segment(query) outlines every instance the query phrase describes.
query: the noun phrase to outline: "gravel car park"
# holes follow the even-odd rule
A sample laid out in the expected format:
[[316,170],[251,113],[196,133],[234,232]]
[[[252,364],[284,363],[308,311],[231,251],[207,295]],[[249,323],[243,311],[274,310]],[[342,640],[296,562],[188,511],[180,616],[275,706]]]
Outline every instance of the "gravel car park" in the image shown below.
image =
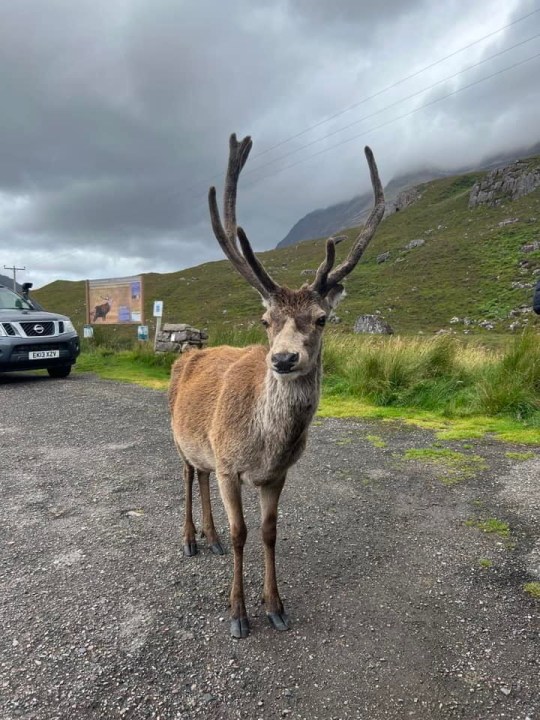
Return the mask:
[[80,345],[78,335],[70,319],[66,316],[44,311],[29,298],[18,294],[0,284],[0,372],[45,369],[51,377],[58,378],[67,377],[80,352]]
[[[227,519],[213,479],[211,485],[215,522],[227,555],[214,556],[203,538],[198,556],[182,556],[182,467],[171,436],[165,393],[76,373],[62,384],[35,375],[9,374],[0,379],[0,440],[10,449],[3,454],[0,514],[0,718],[8,720],[433,720],[539,720],[539,603],[523,587],[540,580],[540,453],[537,446],[515,446],[490,438],[443,442],[446,447],[480,459],[474,473],[448,485],[441,467],[405,457],[410,448],[433,448],[434,432],[404,424],[371,420],[317,419],[305,454],[291,471],[279,510],[278,539],[280,581],[292,624],[289,633],[274,632],[260,603],[262,576],[259,499],[246,487],[244,506],[249,531],[245,561],[246,600],[253,634],[241,642],[229,637],[227,603],[232,567]],[[480,520],[497,519],[506,533],[482,532]]]

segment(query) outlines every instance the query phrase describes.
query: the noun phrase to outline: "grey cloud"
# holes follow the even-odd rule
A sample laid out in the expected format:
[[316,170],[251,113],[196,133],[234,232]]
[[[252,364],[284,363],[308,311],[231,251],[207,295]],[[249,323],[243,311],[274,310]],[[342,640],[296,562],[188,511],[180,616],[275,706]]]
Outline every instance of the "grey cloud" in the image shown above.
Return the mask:
[[[24,252],[37,259],[44,246],[66,259],[58,268],[76,278],[81,249],[91,253],[96,268],[121,267],[170,270],[221,257],[208,222],[206,195],[210,182],[221,187],[230,131],[254,135],[255,147],[240,183],[239,214],[258,250],[275,245],[304,213],[369,188],[362,148],[366,141],[373,146],[385,180],[414,164],[461,164],[473,154],[516,145],[515,128],[535,142],[538,94],[534,63],[505,76],[376,131],[376,126],[415,106],[408,102],[292,155],[291,151],[436,80],[449,70],[443,67],[262,155],[267,149],[443,55],[445,44],[460,46],[455,34],[473,25],[477,37],[488,31],[477,5],[460,0],[435,5],[424,0],[367,3],[356,0],[243,0],[184,2],[166,0],[50,0],[44,13],[42,0],[0,4],[0,261],[18,247],[17,262],[28,264]],[[517,26],[486,43],[485,54],[508,45],[538,25],[540,13],[526,27]],[[479,69],[419,99],[417,105],[479,76]],[[530,0],[513,0],[514,18],[531,10]],[[496,0],[489,11],[506,21],[508,3]],[[312,158],[307,157],[350,137],[355,140]],[[449,67],[466,64],[468,54]]]

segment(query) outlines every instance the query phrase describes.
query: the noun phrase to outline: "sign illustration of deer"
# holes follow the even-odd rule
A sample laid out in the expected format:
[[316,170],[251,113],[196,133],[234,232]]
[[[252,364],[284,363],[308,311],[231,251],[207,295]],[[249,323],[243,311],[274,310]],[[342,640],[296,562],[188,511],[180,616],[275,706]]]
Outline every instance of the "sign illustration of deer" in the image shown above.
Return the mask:
[[279,285],[271,278],[255,255],[244,231],[236,222],[236,202],[238,178],[253,145],[250,136],[239,142],[233,133],[231,140],[223,203],[224,225],[221,220],[214,186],[209,191],[210,216],[214,233],[222,249],[236,270],[260,293],[265,310],[262,320],[268,335],[269,347],[258,345],[242,348],[223,346],[185,353],[173,366],[169,396],[173,437],[184,464],[185,507],[184,554],[191,557],[197,553],[196,532],[192,515],[192,490],[196,469],[202,504],[202,532],[214,553],[224,554],[214,524],[209,495],[209,474],[214,470],[228,519],[234,558],[234,572],[230,598],[231,636],[244,639],[249,633],[243,586],[243,550],[247,535],[242,506],[242,485],[250,485],[259,490],[265,565],[263,596],[267,617],[275,630],[286,631],[290,624],[278,591],[275,564],[276,525],[278,503],[288,470],[300,457],[306,445],[308,428],[318,405],[321,382],[322,335],[326,319],[343,294],[342,280],[355,268],[384,214],[384,195],[373,154],[369,148],[365,148],[375,199],[372,211],[345,259],[334,268],[336,239],[326,240],[326,256],[317,271],[312,283],[295,290]]
[[98,318],[102,318],[105,322],[107,315],[111,310],[113,299],[108,296],[102,299],[106,301],[100,305],[96,305],[94,311],[90,314],[93,315],[92,321],[95,322]]

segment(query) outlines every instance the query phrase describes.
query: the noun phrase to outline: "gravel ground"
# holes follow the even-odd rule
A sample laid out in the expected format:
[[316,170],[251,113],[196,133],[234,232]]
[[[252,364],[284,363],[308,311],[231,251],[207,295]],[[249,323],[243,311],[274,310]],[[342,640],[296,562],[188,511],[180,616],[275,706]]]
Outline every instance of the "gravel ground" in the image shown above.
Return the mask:
[[[451,477],[438,465],[404,459],[406,449],[433,447],[434,434],[397,423],[333,420],[316,421],[305,456],[290,473],[279,510],[278,567],[281,593],[293,625],[289,633],[276,633],[267,624],[261,604],[262,558],[256,493],[247,488],[244,494],[249,532],[245,567],[247,602],[253,632],[246,641],[229,638],[227,602],[232,556],[214,557],[201,540],[199,556],[183,558],[181,467],[170,436],[165,395],[159,392],[76,375],[64,381],[5,375],[0,378],[1,505],[0,509],[1,557],[0,715],[4,720],[158,718],[165,720],[259,718],[321,719],[438,718],[540,720],[539,602],[523,592],[523,584],[540,578],[540,448],[528,459],[509,458],[506,452],[525,450],[488,440],[438,444],[484,459],[456,470],[461,482],[445,484]],[[484,533],[466,521],[494,517],[510,524],[510,538]],[[229,548],[226,519],[214,485],[216,527]]]

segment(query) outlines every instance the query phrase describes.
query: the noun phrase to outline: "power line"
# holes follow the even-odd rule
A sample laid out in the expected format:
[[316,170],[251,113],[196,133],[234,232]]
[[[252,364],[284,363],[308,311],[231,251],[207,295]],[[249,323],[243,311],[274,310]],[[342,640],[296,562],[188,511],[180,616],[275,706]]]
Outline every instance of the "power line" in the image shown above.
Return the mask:
[[376,116],[415,97],[423,94],[442,84],[459,76],[460,75],[510,51],[540,37],[539,33],[527,39],[496,53],[473,64],[424,88],[394,102],[380,109],[362,117],[325,135],[315,139],[279,157],[273,159],[262,165],[250,169],[243,173],[244,177],[248,176],[289,157],[307,148],[317,144],[354,126],[366,120]]
[[535,14],[539,12],[540,8],[537,9],[495,30],[447,55],[400,79],[382,89],[343,109],[319,121],[313,125],[277,143],[253,156],[253,159],[260,157],[285,144],[292,140],[302,136],[322,125],[356,108],[413,78],[468,49]]
[[[252,161],[284,145],[292,140],[302,136],[328,122],[352,110],[414,78],[443,62],[513,26],[539,12],[540,7],[532,11],[462,47],[451,53],[398,80],[382,89],[343,109],[319,121],[313,125],[276,143],[270,147],[252,156]],[[197,189],[201,186],[206,186],[213,181],[222,177],[222,170],[204,180],[199,181],[179,191],[174,191],[173,196],[178,195]]]
[[323,149],[282,168],[277,169],[273,172],[256,179],[252,182],[259,182],[275,175],[285,170],[296,166],[308,160],[330,151],[350,142],[412,115],[424,109],[477,85],[533,60],[540,57],[540,52],[521,61],[515,63],[485,77],[475,81],[420,106],[406,113],[396,117],[358,134]]

